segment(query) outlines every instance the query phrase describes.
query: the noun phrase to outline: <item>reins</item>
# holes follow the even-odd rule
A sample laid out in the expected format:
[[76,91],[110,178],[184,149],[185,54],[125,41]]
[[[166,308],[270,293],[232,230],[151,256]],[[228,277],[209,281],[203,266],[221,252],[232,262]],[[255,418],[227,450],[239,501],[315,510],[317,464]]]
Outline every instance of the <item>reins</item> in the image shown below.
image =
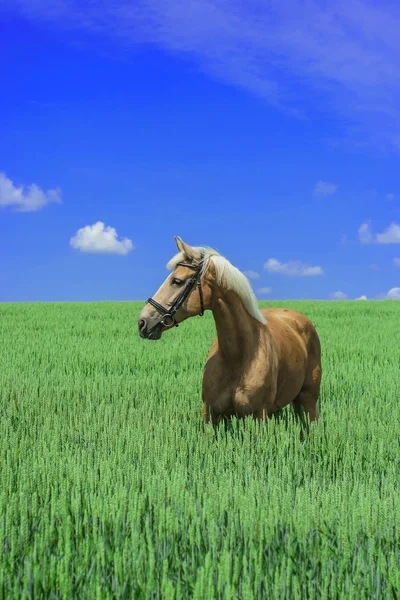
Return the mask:
[[152,328],[150,332],[162,325],[166,327],[178,326],[179,324],[176,322],[175,315],[184,302],[190,294],[196,282],[199,293],[200,301],[200,311],[199,316],[204,316],[204,311],[203,294],[201,284],[201,273],[204,261],[204,255],[202,254],[199,264],[196,266],[188,263],[180,262],[175,266],[181,266],[189,268],[195,271],[192,277],[188,281],[186,285],[169,309],[167,309],[152,298],[147,299],[147,303],[151,304],[162,316],[162,319]]

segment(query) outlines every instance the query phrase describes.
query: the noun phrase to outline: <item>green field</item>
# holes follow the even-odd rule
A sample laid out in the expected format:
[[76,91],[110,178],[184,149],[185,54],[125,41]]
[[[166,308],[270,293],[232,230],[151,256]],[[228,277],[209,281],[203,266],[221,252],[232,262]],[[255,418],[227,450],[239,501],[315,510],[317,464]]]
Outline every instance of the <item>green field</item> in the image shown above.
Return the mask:
[[211,314],[191,320],[153,343],[137,337],[137,319],[142,303],[32,304],[0,304],[0,466],[0,598],[75,598],[315,599],[400,598],[400,442],[400,303],[392,301],[370,302],[294,302],[279,303],[304,312],[315,323],[322,343],[323,371],[319,424],[312,426],[309,438],[303,441],[291,411],[285,408],[280,417],[260,426],[250,419],[203,433],[201,425],[201,373],[215,330]]

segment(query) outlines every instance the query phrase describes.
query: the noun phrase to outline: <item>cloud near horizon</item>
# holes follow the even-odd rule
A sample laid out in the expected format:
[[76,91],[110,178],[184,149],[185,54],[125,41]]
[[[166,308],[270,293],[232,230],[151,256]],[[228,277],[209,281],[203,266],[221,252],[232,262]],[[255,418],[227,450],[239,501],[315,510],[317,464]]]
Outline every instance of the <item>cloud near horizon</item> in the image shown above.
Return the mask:
[[264,296],[268,295],[272,292],[272,288],[268,287],[262,287],[257,289],[257,295]]
[[317,276],[325,274],[323,270],[320,266],[309,266],[304,264],[299,261],[290,261],[286,263],[282,263],[276,259],[270,257],[264,265],[264,267],[268,272],[273,273],[277,273],[289,276]]
[[348,298],[347,294],[341,291],[337,291],[330,294],[330,298],[333,300],[344,300],[348,299]]
[[60,188],[50,189],[45,192],[38,186],[34,183],[26,186],[22,185],[18,187],[14,184],[12,180],[8,178],[4,172],[0,172],[0,208],[12,208],[19,212],[35,212],[47,205],[51,203],[62,203],[62,193]]
[[188,4],[163,0],[138,0],[134,3],[123,0],[83,3],[78,0],[4,0],[5,7],[32,20],[46,21],[59,28],[82,29],[92,34],[109,38],[122,53],[141,44],[149,44],[185,59],[191,58],[200,70],[223,83],[236,86],[264,99],[273,106],[291,115],[314,119],[317,115],[331,113],[336,119],[336,129],[341,128],[340,136],[345,139],[350,136],[355,144],[372,144],[400,151],[400,110],[398,99],[400,92],[400,6],[389,2],[374,3],[370,0],[352,0],[336,3],[320,3],[314,0],[305,3],[300,0],[263,3],[259,0],[193,0]]
[[117,233],[115,228],[106,226],[103,222],[99,221],[91,226],[89,225],[78,230],[74,237],[70,237],[70,244],[73,248],[85,253],[98,254],[127,255],[134,247],[132,242],[129,238],[118,239]]
[[369,223],[364,223],[360,226],[358,231],[360,243],[365,244],[373,243],[382,244],[389,244],[400,243],[400,225],[393,222],[386,230],[379,234],[373,235],[371,231]]
[[387,300],[388,299],[400,300],[400,287],[394,287],[389,290],[386,296]]

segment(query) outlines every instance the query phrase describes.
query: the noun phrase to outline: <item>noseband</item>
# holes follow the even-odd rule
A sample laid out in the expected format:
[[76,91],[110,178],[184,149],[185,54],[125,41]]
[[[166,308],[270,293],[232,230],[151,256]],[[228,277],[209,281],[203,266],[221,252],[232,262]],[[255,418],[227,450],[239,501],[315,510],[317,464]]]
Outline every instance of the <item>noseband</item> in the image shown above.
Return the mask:
[[196,282],[199,293],[200,301],[200,307],[201,311],[199,316],[204,316],[203,294],[201,284],[201,275],[204,259],[204,255],[202,254],[198,266],[187,263],[181,262],[175,266],[181,266],[189,268],[195,271],[192,277],[188,280],[186,285],[169,309],[167,309],[158,303],[153,298],[149,298],[147,302],[153,306],[162,316],[162,318],[152,330],[156,328],[160,325],[167,327],[178,326],[178,324],[175,319],[175,315],[184,302],[190,294]]

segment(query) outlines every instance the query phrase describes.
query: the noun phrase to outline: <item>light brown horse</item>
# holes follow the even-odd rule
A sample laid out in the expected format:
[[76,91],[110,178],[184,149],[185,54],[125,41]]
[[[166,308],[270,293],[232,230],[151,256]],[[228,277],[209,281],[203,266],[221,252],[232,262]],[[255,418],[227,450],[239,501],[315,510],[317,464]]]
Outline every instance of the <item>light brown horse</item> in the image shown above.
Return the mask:
[[212,345],[204,368],[202,382],[203,418],[215,425],[219,416],[233,416],[244,417],[251,414],[255,419],[266,418],[292,402],[295,413],[301,415],[303,408],[308,419],[312,421],[318,418],[318,400],[322,375],[320,341],[313,324],[303,315],[295,311],[284,308],[259,309],[256,298],[246,277],[223,256],[209,248],[191,247],[176,236],[176,243],[179,253],[169,261],[167,266],[172,272],[142,310],[138,320],[139,333],[141,337],[154,340],[159,339],[164,331],[173,327],[190,317],[203,314],[204,310],[212,310],[218,334]]

